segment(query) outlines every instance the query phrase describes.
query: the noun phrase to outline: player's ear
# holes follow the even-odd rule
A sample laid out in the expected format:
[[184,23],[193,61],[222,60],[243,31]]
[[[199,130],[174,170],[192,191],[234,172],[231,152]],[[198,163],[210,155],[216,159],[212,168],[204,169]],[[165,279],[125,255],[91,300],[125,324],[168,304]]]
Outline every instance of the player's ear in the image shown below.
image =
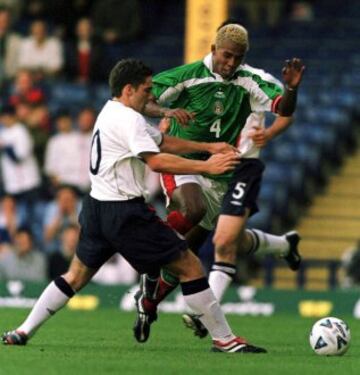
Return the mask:
[[216,48],[215,44],[212,44],[211,46],[211,50],[212,54],[214,54],[216,50]]
[[134,90],[134,88],[130,83],[128,84],[127,84],[123,87],[122,94],[128,96],[132,94]]

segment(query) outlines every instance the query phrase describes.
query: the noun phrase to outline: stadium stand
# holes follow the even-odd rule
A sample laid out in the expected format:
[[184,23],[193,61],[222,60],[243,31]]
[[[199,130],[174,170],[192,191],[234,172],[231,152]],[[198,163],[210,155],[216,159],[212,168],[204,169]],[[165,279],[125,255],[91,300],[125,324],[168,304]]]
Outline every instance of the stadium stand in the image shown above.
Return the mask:
[[[360,222],[358,205],[357,186],[359,173],[358,154],[352,155],[358,143],[358,134],[359,110],[355,107],[360,93],[360,85],[358,71],[359,59],[355,40],[360,31],[359,24],[360,14],[355,4],[345,1],[339,9],[334,2],[318,1],[314,5],[316,22],[299,23],[295,24],[288,22],[281,26],[273,52],[269,49],[270,39],[258,33],[252,40],[252,48],[248,60],[251,65],[260,60],[265,68],[274,74],[276,65],[278,60],[294,54],[301,56],[306,62],[307,70],[299,96],[298,106],[295,123],[285,134],[277,139],[262,155],[268,166],[260,196],[260,206],[268,209],[268,198],[275,195],[275,187],[272,194],[267,185],[271,179],[281,178],[279,170],[286,160],[290,162],[290,168],[297,168],[297,163],[304,169],[301,181],[302,187],[298,191],[290,188],[283,207],[284,212],[290,212],[289,208],[293,203],[296,208],[295,223],[304,213],[304,204],[309,206],[297,227],[303,238],[301,249],[305,259],[303,270],[296,276],[284,268],[278,268],[272,260],[267,260],[267,269],[259,279],[270,285],[289,288],[304,287],[308,289],[324,289],[338,286],[341,276],[340,260],[344,250],[354,245],[359,235]],[[283,229],[294,224],[287,216],[279,214],[282,221]],[[262,227],[263,223],[260,217],[255,216],[252,220],[251,225]],[[283,181],[289,177],[289,172],[281,172]],[[279,231],[279,219],[271,229]],[[272,211],[272,218],[279,213]],[[334,33],[327,33],[333,27]]]
[[[358,201],[354,194],[359,178],[358,156],[348,159],[356,148],[360,110],[357,104],[360,98],[360,55],[357,41],[360,35],[360,9],[355,2],[343,1],[341,7],[336,6],[336,1],[317,0],[313,6],[315,21],[301,22],[283,20],[271,34],[266,28],[249,29],[252,46],[246,61],[251,65],[261,67],[279,78],[282,61],[295,55],[304,59],[307,69],[299,95],[295,122],[288,131],[270,144],[263,152],[262,156],[267,165],[260,194],[260,212],[250,220],[249,225],[268,231],[279,233],[293,227],[306,212],[308,219],[301,220],[298,228],[303,236],[302,250],[307,258],[322,262],[319,266],[322,271],[316,272],[312,270],[307,273],[324,274],[318,285],[335,286],[337,282],[333,264],[338,264],[342,251],[358,238],[360,223]],[[185,1],[158,2],[153,0],[141,3],[144,35],[135,40],[106,46],[106,59],[109,66],[120,58],[129,56],[141,58],[153,67],[156,72],[181,64],[183,60]],[[109,96],[106,83],[88,84],[67,81],[57,78],[43,83],[47,96],[47,103],[52,117],[65,107],[73,116],[83,107],[91,105],[98,110]],[[283,268],[272,270],[275,266],[270,260],[266,260],[262,279],[265,284],[279,286],[304,286],[304,274],[289,276]],[[242,19],[243,13],[235,8],[231,17]],[[20,19],[18,30],[24,30]],[[274,272],[273,277],[266,276],[267,272]],[[311,232],[316,227],[320,234]],[[331,237],[338,235],[336,241]],[[345,201],[340,200],[341,193]]]

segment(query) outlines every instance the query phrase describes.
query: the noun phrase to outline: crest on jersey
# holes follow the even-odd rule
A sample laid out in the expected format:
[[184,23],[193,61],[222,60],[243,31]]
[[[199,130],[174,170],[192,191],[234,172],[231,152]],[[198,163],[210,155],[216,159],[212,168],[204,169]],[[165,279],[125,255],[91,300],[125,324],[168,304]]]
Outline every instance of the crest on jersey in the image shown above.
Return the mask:
[[213,105],[213,111],[216,115],[220,115],[224,113],[224,106],[222,102],[223,101],[216,100]]
[[225,97],[226,97],[224,92],[223,92],[220,88],[214,95],[215,98],[220,99],[225,99]]

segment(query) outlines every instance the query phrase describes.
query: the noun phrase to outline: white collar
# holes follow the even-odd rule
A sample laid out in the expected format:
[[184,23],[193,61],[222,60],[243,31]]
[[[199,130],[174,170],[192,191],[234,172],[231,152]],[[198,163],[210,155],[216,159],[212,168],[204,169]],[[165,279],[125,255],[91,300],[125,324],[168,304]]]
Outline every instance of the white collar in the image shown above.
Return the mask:
[[[233,79],[227,80],[222,77],[222,76],[217,73],[213,71],[213,64],[212,53],[210,53],[204,57],[203,62],[204,64],[216,78],[226,82],[229,81],[231,81]],[[241,64],[236,68],[235,72],[236,72],[240,71],[243,67],[243,65]]]

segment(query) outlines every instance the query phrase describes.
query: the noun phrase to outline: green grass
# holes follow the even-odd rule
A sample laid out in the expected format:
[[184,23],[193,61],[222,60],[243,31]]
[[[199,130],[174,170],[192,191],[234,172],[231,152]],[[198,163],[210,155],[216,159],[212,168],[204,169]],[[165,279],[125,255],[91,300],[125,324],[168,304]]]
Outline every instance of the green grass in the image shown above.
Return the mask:
[[[312,353],[308,343],[308,333],[314,320],[287,315],[277,315],[270,318],[229,316],[229,320],[235,332],[268,349],[269,353],[265,355],[250,355],[211,353],[209,349],[211,344],[209,338],[201,340],[194,337],[190,331],[183,328],[179,315],[169,314],[162,314],[158,322],[154,324],[151,338],[147,344],[137,344],[132,336],[133,313],[125,313],[110,309],[104,309],[93,312],[82,312],[65,310],[59,313],[41,329],[26,347],[0,346],[0,374],[12,375],[41,374],[51,375],[56,374],[122,374],[228,374],[232,373],[242,375],[270,374],[303,375],[360,374],[360,321],[347,317],[343,317],[350,326],[352,334],[352,345],[344,357],[321,357]],[[0,309],[0,329],[14,328],[27,314],[27,310]]]

